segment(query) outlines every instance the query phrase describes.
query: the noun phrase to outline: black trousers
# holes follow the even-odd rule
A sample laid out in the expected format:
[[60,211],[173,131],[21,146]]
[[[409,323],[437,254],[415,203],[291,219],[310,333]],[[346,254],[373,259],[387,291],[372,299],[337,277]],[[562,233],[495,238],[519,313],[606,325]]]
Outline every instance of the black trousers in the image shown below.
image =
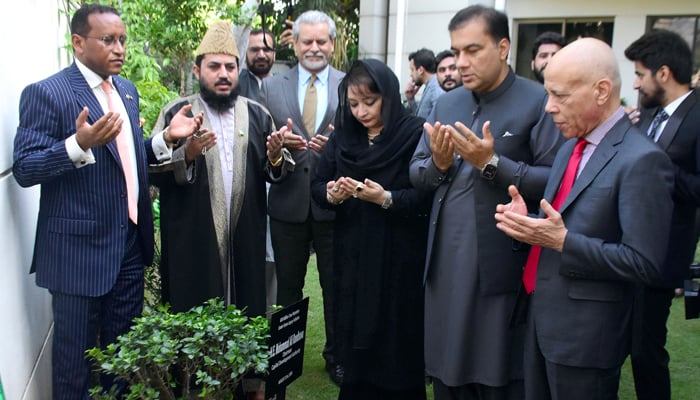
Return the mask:
[[511,381],[508,385],[499,387],[494,387],[476,383],[453,387],[448,386],[438,379],[433,377],[433,391],[435,400],[522,400],[524,396],[523,389],[523,380],[517,380]]
[[343,384],[340,388],[338,400],[426,400],[426,395],[425,386],[422,385],[416,388],[399,391],[393,391],[384,389],[371,384],[362,383],[356,384]]
[[637,318],[641,318],[640,325],[642,329],[638,329],[635,346],[631,355],[631,360],[636,394],[638,400],[671,400],[671,387],[669,367],[669,355],[665,348],[667,336],[667,321],[670,313],[670,309],[675,293],[674,288],[662,288],[646,287],[642,289],[636,300],[642,304],[636,304]]
[[277,279],[277,305],[287,306],[302,299],[306,272],[311,248],[315,251],[317,259],[317,265],[322,292],[326,340],[323,355],[327,362],[333,363],[333,229],[334,223],[314,221],[310,214],[306,222],[300,223],[289,223],[270,218],[270,230],[275,259]]

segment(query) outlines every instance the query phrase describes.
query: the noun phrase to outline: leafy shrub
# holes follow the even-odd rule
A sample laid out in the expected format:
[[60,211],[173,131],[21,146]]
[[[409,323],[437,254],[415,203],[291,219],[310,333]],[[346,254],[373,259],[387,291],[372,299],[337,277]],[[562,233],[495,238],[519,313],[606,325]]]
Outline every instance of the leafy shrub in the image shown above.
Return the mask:
[[[185,313],[170,313],[168,305],[160,306],[155,310],[147,309],[143,316],[137,319],[129,332],[119,337],[116,343],[108,345],[104,350],[94,348],[87,351],[88,358],[95,362],[100,372],[112,374],[128,383],[126,399],[190,399],[195,396],[206,399],[231,399],[236,388],[244,376],[250,372],[261,374],[268,370],[268,344],[269,322],[263,317],[250,318],[233,306],[225,306],[221,300],[214,299]],[[91,390],[94,399],[116,399],[113,388],[109,393],[103,393],[103,388],[97,387]],[[182,389],[181,398],[176,395],[176,387]]]

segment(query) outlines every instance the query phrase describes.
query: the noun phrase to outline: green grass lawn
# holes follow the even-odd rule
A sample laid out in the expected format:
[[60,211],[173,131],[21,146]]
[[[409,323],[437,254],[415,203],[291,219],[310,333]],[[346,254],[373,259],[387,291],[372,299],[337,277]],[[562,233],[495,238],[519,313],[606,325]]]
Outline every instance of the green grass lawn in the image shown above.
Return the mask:
[[[336,400],[338,395],[338,389],[329,378],[324,368],[324,361],[321,354],[325,338],[324,333],[321,294],[314,257],[313,256],[308,269],[305,288],[305,295],[310,297],[303,371],[303,375],[287,388],[287,400]],[[672,398],[678,400],[690,400],[700,398],[700,320],[685,320],[683,298],[674,299],[669,322],[668,349],[671,355]],[[631,371],[628,361],[623,369],[619,393],[620,400],[635,400]],[[428,388],[429,398],[432,398],[431,388]]]

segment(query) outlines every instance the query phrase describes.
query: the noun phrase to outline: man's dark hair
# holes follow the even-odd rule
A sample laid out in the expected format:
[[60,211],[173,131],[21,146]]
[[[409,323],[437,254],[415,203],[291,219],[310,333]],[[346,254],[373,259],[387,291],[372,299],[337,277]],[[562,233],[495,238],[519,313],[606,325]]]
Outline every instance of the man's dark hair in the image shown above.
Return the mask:
[[436,55],[435,59],[435,63],[436,67],[446,58],[451,57],[455,57],[454,53],[450,50],[443,50]]
[[650,70],[655,74],[662,66],[666,65],[671,71],[676,81],[681,84],[690,84],[692,73],[692,53],[688,44],[681,36],[674,32],[667,30],[655,30],[644,34],[625,49],[625,56],[631,61],[637,61]]
[[81,36],[85,36],[90,32],[91,28],[88,21],[89,14],[101,13],[111,13],[120,16],[119,12],[114,8],[109,6],[98,4],[83,4],[74,14],[71,20],[71,34],[76,34]]
[[433,51],[426,48],[422,48],[418,50],[409,54],[408,59],[409,61],[413,60],[413,63],[416,69],[422,67],[430,73],[435,73],[436,71],[435,55]]
[[451,20],[448,26],[449,33],[463,27],[467,23],[478,18],[482,18],[486,23],[486,33],[492,37],[497,44],[502,39],[506,39],[510,42],[508,22],[508,18],[505,13],[499,11],[493,8],[480,5],[472,5],[461,10],[456,13]]
[[[268,31],[264,31],[261,29],[252,29],[250,32],[250,36],[263,34],[264,33],[263,39],[263,43],[271,48],[271,49],[276,50],[276,41],[273,34],[272,33]],[[267,42],[268,37],[272,39],[272,42]]]
[[544,44],[555,44],[563,48],[566,44],[566,40],[560,33],[552,31],[546,31],[537,36],[533,44],[532,51],[532,60],[535,59],[539,51],[539,47]]

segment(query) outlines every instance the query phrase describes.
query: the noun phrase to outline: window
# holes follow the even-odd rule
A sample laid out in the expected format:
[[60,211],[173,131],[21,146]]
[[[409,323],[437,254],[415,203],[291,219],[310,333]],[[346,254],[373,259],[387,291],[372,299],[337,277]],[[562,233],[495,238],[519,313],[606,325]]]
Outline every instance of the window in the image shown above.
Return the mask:
[[693,59],[693,69],[694,73],[692,79],[693,85],[698,86],[700,78],[700,16],[649,16],[647,19],[647,31],[662,29],[673,31],[677,33],[687,41],[691,48]]
[[602,17],[600,18],[579,18],[548,20],[516,20],[517,42],[515,70],[518,75],[534,79],[531,69],[532,51],[532,45],[539,34],[548,31],[554,31],[562,34],[565,38],[567,43],[581,37],[594,37],[602,40],[609,44],[612,44],[612,40],[614,24],[612,17]]

